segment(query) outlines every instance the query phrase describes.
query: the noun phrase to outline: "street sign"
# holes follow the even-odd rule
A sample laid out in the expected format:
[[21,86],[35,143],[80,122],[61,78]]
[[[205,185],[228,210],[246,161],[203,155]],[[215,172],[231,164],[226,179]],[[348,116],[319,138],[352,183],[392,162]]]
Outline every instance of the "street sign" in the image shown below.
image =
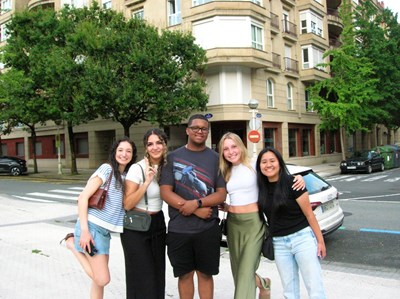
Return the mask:
[[210,113],[206,113],[208,114],[205,114],[205,116],[208,120],[209,119],[213,117],[213,114]]
[[255,130],[251,130],[248,134],[248,138],[250,142],[254,143],[258,143],[259,142],[261,137],[259,132]]
[[262,114],[261,113],[257,113],[256,116],[257,118],[261,118],[262,116]]
[[[249,121],[249,126],[251,130],[256,130],[260,129],[262,124],[261,120],[257,118],[258,119],[253,120],[253,119]],[[255,127],[254,125],[255,122]]]

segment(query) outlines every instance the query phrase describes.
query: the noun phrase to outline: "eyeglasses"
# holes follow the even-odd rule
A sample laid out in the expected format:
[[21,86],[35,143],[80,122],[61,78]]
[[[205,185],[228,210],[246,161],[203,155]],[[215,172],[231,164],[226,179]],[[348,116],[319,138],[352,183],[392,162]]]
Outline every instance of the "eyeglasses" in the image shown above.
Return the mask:
[[189,129],[190,129],[195,133],[201,132],[202,133],[208,133],[209,129],[210,128],[204,128],[206,127],[202,128],[198,127],[194,126],[196,127],[189,127]]

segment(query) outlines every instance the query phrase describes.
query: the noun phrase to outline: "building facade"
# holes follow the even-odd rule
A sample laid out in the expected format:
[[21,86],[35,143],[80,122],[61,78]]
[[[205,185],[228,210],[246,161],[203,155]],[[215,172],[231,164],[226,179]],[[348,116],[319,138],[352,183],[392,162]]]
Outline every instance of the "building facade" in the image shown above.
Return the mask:
[[[341,145],[338,131],[320,131],[320,117],[313,111],[306,87],[318,81],[329,78],[331,70],[320,67],[324,52],[340,45],[340,36],[343,26],[338,14],[342,0],[253,0],[249,1],[187,0],[98,0],[103,7],[120,11],[128,18],[142,18],[161,29],[191,31],[200,46],[206,50],[208,59],[206,77],[209,99],[206,112],[210,122],[209,146],[216,150],[220,138],[226,131],[232,131],[241,136],[251,154],[259,151],[266,146],[272,146],[280,150],[287,162],[305,165],[328,162],[338,162],[341,158]],[[124,134],[120,124],[100,119],[74,128],[75,134],[78,168],[93,168],[106,158],[111,141]],[[38,142],[36,149],[38,156],[38,166],[54,167],[61,158],[64,168],[70,164],[66,126],[50,124],[37,130]],[[92,0],[0,0],[2,8],[0,18],[2,42],[7,42],[3,32],[3,27],[15,11],[40,7],[49,7],[57,10],[66,4],[80,7],[91,4]],[[21,156],[31,162],[30,136],[21,129],[16,129],[9,135],[1,137],[3,154]],[[364,136],[351,136],[346,147],[351,149],[368,147],[384,143],[382,131],[376,130]],[[166,128],[170,141],[170,150],[186,143],[185,125]],[[141,138],[151,124],[141,124],[131,128],[131,136],[138,146],[140,155],[143,151]],[[261,141],[253,144],[249,139],[249,132],[257,129]],[[257,107],[249,108],[249,101],[258,102]]]

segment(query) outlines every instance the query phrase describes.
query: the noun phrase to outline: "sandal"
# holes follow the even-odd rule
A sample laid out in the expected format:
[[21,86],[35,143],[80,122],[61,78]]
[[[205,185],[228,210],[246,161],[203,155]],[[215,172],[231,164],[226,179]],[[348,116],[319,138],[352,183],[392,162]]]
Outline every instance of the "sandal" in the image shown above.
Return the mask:
[[61,245],[62,243],[67,241],[69,238],[74,237],[74,233],[68,233],[60,242]]
[[256,275],[258,278],[261,284],[261,286],[260,287],[257,283],[257,287],[259,287],[260,291],[259,295],[259,299],[270,299],[271,281],[269,278],[264,278],[260,276],[260,275],[256,273]]

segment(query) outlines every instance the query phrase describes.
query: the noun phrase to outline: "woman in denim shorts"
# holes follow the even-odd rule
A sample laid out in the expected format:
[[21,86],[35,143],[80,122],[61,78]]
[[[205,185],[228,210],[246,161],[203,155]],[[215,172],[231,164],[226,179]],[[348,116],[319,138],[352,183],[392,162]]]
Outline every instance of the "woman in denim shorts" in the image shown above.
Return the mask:
[[257,180],[259,188],[259,204],[262,211],[267,217],[273,240],[275,259],[283,287],[285,299],[300,299],[299,274],[300,270],[309,298],[326,299],[322,278],[322,274],[320,262],[326,255],[325,243],[318,223],[311,207],[307,190],[294,190],[290,187],[293,177],[289,172],[280,153],[276,149],[268,147],[259,152],[257,163]]
[[[104,288],[110,281],[110,274],[108,266],[110,242],[111,237],[110,232],[123,232],[123,219],[125,212],[123,208],[124,181],[126,173],[131,165],[136,161],[136,146],[129,138],[125,137],[113,143],[109,156],[109,163],[102,164],[92,175],[89,179],[84,189],[78,199],[78,212],[79,218],[76,223],[75,228],[75,232],[67,234],[60,243],[65,242],[66,247],[72,252],[82,266],[87,275],[91,278],[92,282],[91,289],[91,298],[103,298],[104,292]],[[88,207],[88,200],[100,187],[105,185],[111,176],[111,179],[104,208],[100,210]]]

